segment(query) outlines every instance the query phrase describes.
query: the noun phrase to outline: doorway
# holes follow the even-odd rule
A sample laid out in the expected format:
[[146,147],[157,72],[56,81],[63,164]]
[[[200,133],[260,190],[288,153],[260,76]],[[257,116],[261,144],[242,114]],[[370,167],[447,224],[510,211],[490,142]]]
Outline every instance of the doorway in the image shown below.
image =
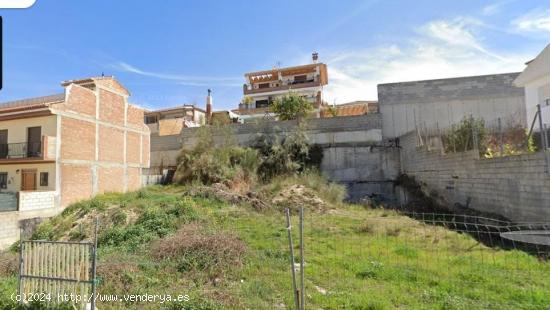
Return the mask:
[[40,157],[41,153],[41,127],[28,127],[27,130],[27,157]]
[[22,169],[21,172],[21,190],[24,191],[31,191],[36,190],[36,176],[37,172],[36,169]]
[[8,156],[8,131],[7,129],[5,130],[0,130],[0,158],[7,158]]

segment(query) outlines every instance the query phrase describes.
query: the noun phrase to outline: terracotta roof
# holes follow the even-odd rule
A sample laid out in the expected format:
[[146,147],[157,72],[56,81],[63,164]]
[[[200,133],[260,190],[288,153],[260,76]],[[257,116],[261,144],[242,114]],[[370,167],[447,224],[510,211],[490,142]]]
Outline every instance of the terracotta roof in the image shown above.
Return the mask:
[[64,102],[65,98],[65,93],[60,93],[62,94],[58,94],[46,96],[31,98],[24,99],[6,102],[0,103],[0,111],[23,110],[28,110],[36,108],[44,107],[52,103]]

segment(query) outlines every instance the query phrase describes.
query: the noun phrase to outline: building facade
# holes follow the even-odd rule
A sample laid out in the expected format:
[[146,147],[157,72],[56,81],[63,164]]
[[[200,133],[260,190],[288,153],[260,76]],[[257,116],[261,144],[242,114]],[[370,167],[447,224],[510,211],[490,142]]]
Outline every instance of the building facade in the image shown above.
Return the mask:
[[252,119],[268,116],[274,118],[273,114],[269,112],[269,107],[272,102],[278,98],[287,94],[291,91],[305,98],[313,104],[313,105],[318,118],[324,104],[323,97],[323,87],[328,84],[328,76],[326,64],[317,62],[318,57],[315,52],[312,58],[314,63],[305,65],[245,73],[246,84],[243,85],[243,92],[244,98],[238,109],[232,111],[239,114],[241,119],[246,122]]
[[206,111],[195,106],[196,105],[181,105],[183,106],[144,112],[144,121],[149,128],[152,134],[156,133],[160,136],[171,135],[176,135],[180,133],[183,128],[194,127],[198,127],[205,124],[206,120]]
[[[542,117],[543,123],[550,124],[550,45],[547,45],[536,58],[526,63],[528,65],[521,74],[515,79],[514,84],[519,87],[523,87],[525,96],[526,120],[529,124],[534,120],[537,109],[537,105],[541,106]],[[538,124],[534,129],[538,131]]]
[[18,211],[24,216],[25,211],[46,210],[50,213],[55,213],[69,204],[104,192],[122,192],[138,189],[141,185],[142,169],[149,167],[149,130],[143,122],[144,113],[142,109],[128,103],[129,91],[112,77],[98,77],[63,82],[64,93],[56,95],[9,102],[0,104],[0,211]]

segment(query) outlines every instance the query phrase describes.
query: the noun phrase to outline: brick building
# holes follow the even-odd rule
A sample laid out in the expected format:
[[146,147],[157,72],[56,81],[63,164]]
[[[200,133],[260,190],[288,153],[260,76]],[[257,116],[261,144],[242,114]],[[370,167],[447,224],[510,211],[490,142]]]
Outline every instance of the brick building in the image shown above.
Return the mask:
[[144,123],[144,113],[142,109],[128,103],[129,91],[112,77],[96,77],[62,82],[64,93],[55,95],[9,102],[0,104],[0,211],[17,211],[19,220],[31,217],[52,215],[73,202],[92,197],[97,194],[108,192],[121,192],[138,189],[141,185],[142,169],[149,167],[149,129]]

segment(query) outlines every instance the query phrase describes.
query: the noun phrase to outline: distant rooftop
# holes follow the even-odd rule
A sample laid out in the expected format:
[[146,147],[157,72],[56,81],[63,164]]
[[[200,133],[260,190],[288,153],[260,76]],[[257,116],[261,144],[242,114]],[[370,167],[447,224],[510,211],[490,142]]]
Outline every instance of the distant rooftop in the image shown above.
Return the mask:
[[188,109],[195,109],[202,112],[205,112],[205,110],[198,107],[192,104],[184,104],[184,105],[173,107],[155,110],[149,110],[145,112],[145,114],[158,113],[167,112],[178,111]]
[[65,100],[65,93],[61,93],[52,95],[38,97],[9,101],[0,103],[0,110],[6,110],[25,107],[28,108],[40,106],[46,106],[47,104],[61,102]]

